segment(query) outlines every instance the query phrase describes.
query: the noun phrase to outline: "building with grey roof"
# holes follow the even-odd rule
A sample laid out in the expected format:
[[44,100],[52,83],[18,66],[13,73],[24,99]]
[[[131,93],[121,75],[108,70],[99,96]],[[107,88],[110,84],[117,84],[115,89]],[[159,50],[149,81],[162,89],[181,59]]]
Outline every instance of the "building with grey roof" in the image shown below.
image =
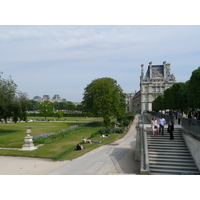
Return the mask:
[[134,112],[141,113],[147,110],[151,111],[152,109],[152,103],[159,95],[164,93],[165,90],[173,85],[176,81],[175,77],[170,71],[170,64],[164,61],[162,65],[152,65],[152,62],[149,62],[149,64],[147,68],[146,74],[144,76],[144,67],[143,63],[141,66],[140,87],[140,91],[136,93],[129,98],[129,106],[127,110],[131,111],[129,112]]

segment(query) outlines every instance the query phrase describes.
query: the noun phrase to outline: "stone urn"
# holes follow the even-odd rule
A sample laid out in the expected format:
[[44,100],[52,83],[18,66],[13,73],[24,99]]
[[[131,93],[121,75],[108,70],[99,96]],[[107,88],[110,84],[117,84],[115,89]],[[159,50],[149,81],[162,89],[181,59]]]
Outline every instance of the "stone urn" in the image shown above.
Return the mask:
[[38,148],[34,146],[32,138],[34,137],[32,136],[30,136],[31,130],[32,127],[25,127],[26,129],[26,133],[27,135],[24,139],[24,146],[23,144],[22,149],[19,150],[22,150],[27,151],[31,151],[36,149]]

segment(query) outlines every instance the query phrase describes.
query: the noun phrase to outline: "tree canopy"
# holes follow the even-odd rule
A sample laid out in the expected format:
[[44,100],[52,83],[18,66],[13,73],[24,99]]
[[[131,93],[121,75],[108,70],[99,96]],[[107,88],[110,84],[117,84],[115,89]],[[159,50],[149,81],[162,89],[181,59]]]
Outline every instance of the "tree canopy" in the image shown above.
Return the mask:
[[6,79],[2,78],[0,74],[0,118],[3,118],[6,122],[7,120],[7,119],[12,117],[15,122],[17,122],[18,118],[20,118],[20,120],[26,120],[27,100],[27,95],[18,90],[17,91],[17,86],[14,82],[10,76],[8,79]]
[[184,82],[186,83],[181,82],[173,84],[173,86],[169,88],[164,91],[164,96],[161,98],[165,98],[164,99],[161,104],[160,97],[161,99],[160,94],[152,103],[152,109],[156,111],[156,110],[167,109],[175,109],[186,110],[189,108],[195,109],[200,108],[200,66],[199,68],[193,71],[189,81]]
[[39,108],[40,114],[45,117],[45,121],[46,119],[46,117],[52,115],[54,112],[53,106],[51,102],[49,101],[44,101],[40,103]]
[[197,67],[199,68],[193,71],[189,81],[188,84],[188,102],[190,106],[190,107],[195,108],[200,108],[200,67]]
[[85,90],[83,99],[82,104],[84,106],[85,110],[95,114],[93,115],[97,117],[101,115],[103,117],[105,126],[109,126],[110,124],[110,117],[113,116],[120,118],[124,116],[125,114],[126,109],[125,94],[120,86],[121,85],[118,85],[116,80],[115,80],[111,78],[106,77],[102,78],[99,78],[94,80],[89,84],[87,86],[84,90]]

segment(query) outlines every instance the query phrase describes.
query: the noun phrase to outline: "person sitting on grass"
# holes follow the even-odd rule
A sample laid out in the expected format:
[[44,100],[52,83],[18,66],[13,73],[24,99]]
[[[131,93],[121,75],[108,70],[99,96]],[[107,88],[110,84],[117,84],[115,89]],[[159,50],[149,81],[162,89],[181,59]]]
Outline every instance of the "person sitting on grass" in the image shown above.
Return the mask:
[[77,144],[77,146],[75,150],[80,150],[84,149],[82,145],[81,144]]

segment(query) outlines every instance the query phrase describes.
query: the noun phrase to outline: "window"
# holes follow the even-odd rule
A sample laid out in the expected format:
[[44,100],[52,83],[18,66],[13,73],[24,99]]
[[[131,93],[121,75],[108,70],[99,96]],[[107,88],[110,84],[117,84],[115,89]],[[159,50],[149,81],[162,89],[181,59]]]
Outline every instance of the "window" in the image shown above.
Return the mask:
[[148,87],[145,87],[145,92],[148,92]]
[[154,87],[152,87],[152,92],[155,93],[156,92],[156,88]]
[[157,87],[157,92],[160,93],[160,87]]

